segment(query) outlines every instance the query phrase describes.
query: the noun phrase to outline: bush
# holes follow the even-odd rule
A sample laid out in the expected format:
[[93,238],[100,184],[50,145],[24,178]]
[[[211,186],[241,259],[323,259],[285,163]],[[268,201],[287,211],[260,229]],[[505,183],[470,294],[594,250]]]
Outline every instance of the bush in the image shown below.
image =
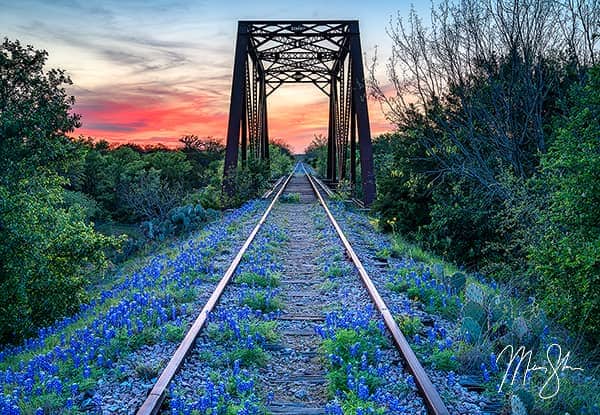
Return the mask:
[[86,299],[85,285],[87,281],[84,275],[99,271],[105,264],[104,249],[116,249],[116,240],[96,233],[91,226],[85,223],[85,218],[81,209],[65,209],[63,191],[60,186],[61,180],[55,176],[41,176],[21,180],[15,186],[0,186],[0,238],[3,242],[0,246],[0,289],[3,294],[0,299],[0,341],[14,343],[31,334],[36,327],[49,324],[59,317],[75,312]]
[[94,205],[80,194],[73,193],[65,195],[64,188],[79,183],[83,154],[67,136],[79,125],[79,116],[71,111],[75,99],[64,88],[72,83],[63,70],[44,70],[47,52],[6,39],[0,45],[0,167],[0,291],[0,341],[16,343],[32,333],[36,327],[51,323],[57,318],[76,311],[86,297],[84,287],[88,280],[84,276],[100,272],[105,264],[104,249],[117,247],[117,240],[97,234],[86,220]]
[[592,339],[597,339],[600,332],[600,140],[600,66],[596,66],[590,73],[586,87],[574,89],[571,100],[573,104],[566,120],[560,119],[555,138],[548,152],[542,159],[542,172],[540,180],[549,191],[548,207],[541,212],[538,225],[545,231],[539,245],[531,247],[530,254],[536,271],[540,273],[544,302],[548,312],[573,329],[586,334]]
[[200,190],[190,193],[183,200],[184,204],[192,204],[194,205],[199,204],[203,207],[209,209],[213,209],[217,210],[221,208],[221,192],[217,188],[212,185],[208,185]]
[[270,175],[268,164],[262,160],[249,159],[245,167],[240,167],[234,173],[230,175],[229,184],[234,191],[233,195],[224,198],[224,206],[233,207],[239,206],[247,200],[257,198],[268,188]]
[[215,217],[217,213],[213,209],[206,210],[199,204],[194,205],[190,204],[173,208],[169,211],[164,220],[155,219],[143,222],[141,225],[142,232],[148,239],[155,240],[163,240],[169,237],[184,234],[199,228],[202,224]]

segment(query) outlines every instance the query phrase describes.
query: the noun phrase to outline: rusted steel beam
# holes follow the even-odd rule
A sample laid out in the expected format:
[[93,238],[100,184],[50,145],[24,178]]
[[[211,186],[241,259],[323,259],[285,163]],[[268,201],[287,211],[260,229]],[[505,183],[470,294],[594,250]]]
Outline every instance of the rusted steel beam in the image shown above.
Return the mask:
[[351,24],[350,56],[351,54],[353,89],[352,93],[357,117],[357,121],[363,192],[363,198],[365,205],[369,205],[375,200],[376,194],[372,146],[369,121],[363,63],[362,58],[362,51],[360,42],[358,20]]
[[248,43],[248,25],[243,22],[239,22],[233,71],[233,75],[226,146],[226,150],[224,166],[224,190],[227,195],[231,196],[235,190],[231,182],[231,175],[237,170],[238,156],[238,149],[240,137],[240,126],[243,110],[245,90],[245,77]]

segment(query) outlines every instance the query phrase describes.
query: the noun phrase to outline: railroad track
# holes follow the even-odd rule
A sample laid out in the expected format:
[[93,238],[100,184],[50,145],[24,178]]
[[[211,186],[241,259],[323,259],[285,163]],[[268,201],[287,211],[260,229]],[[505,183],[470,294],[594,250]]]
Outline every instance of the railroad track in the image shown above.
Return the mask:
[[[314,330],[315,325],[325,321],[324,305],[338,301],[342,309],[351,307],[352,298],[332,298],[323,287],[327,280],[326,275],[319,271],[319,256],[327,255],[313,238],[317,233],[316,225],[310,222],[310,210],[320,209],[319,215],[324,213],[340,240],[347,259],[351,261],[362,282],[362,295],[369,297],[375,307],[377,317],[384,322],[390,339],[400,357],[403,365],[412,376],[427,411],[432,414],[449,414],[447,409],[416,356],[406,340],[359,259],[328,207],[323,196],[324,187],[306,171],[302,164],[298,164],[290,175],[279,181],[273,191],[267,195],[274,195],[268,207],[233,260],[184,338],[157,380],[142,406],[137,411],[138,415],[159,414],[165,407],[165,398],[168,393],[195,373],[207,370],[198,351],[203,342],[200,338],[212,316],[219,313],[219,309],[232,302],[228,297],[240,296],[240,289],[233,287],[237,273],[261,229],[269,225],[267,219],[286,224],[285,235],[289,241],[287,250],[277,255],[278,267],[282,276],[277,295],[286,299],[284,311],[271,316],[281,329],[277,345],[271,345],[271,360],[269,365],[261,370],[262,389],[270,395],[267,411],[273,414],[315,415],[325,413],[326,395],[325,366],[317,354],[322,340]],[[278,203],[283,194],[299,196],[296,204]],[[294,390],[301,392],[297,399],[289,399]]]

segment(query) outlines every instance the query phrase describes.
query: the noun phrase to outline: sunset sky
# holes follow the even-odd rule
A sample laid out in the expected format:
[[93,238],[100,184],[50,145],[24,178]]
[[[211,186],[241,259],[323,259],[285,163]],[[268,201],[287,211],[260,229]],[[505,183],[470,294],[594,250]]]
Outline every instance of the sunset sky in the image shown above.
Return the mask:
[[[407,16],[411,3],[391,0],[375,1],[305,0],[288,2],[278,1],[227,1],[133,0],[108,1],[64,0],[0,0],[0,36],[18,40],[49,52],[48,67],[64,68],[70,75],[74,84],[70,90],[77,100],[75,110],[82,115],[83,126],[76,133],[117,142],[176,145],[179,137],[186,134],[224,138],[226,131],[237,19],[356,19],[360,21],[363,50],[368,63],[378,45],[380,58],[389,55],[390,43],[385,31],[390,19],[396,12]],[[317,88],[286,84],[269,98],[269,136],[289,143],[295,152],[302,152],[315,134],[327,132],[327,99]],[[386,121],[377,103],[369,102],[373,135],[392,129]],[[382,67],[381,80],[386,80]]]

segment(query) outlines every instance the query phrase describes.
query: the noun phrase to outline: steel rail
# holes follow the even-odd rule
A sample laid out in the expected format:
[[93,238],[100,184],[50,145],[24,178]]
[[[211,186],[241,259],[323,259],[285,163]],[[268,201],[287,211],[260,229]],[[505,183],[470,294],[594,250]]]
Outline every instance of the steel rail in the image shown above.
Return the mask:
[[195,341],[206,322],[209,314],[218,302],[225,288],[229,283],[243,256],[261,227],[266,220],[273,207],[296,171],[296,166],[292,172],[287,178],[250,234],[218,284],[210,297],[180,344],[176,351],[163,371],[145,401],[137,411],[136,415],[153,415],[157,414],[164,400],[167,388],[170,383],[182,365],[187,356],[193,348]]
[[262,198],[265,199],[269,198],[276,190],[283,180],[286,179],[286,176],[283,176],[279,178],[270,190],[269,190],[263,194]]
[[394,343],[407,363],[408,369],[415,379],[415,383],[421,394],[430,413],[436,415],[448,415],[449,413],[440,396],[394,319],[392,314],[381,297],[358,257],[328,207],[322,196],[318,190],[314,180],[302,164],[302,169],[306,175],[320,203],[323,207],[330,221],[334,227],[343,244],[359,273],[363,283],[368,291],[370,296],[383,318],[386,325],[392,336]]

